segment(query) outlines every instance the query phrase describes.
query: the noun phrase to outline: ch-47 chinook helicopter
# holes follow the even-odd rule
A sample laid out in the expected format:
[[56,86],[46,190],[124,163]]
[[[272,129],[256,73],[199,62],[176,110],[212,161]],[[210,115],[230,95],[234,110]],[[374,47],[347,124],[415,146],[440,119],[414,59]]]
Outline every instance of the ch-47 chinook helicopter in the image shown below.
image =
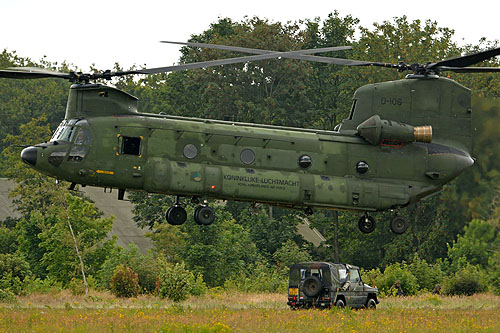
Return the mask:
[[[13,68],[0,70],[0,77],[22,79],[53,77],[67,79],[75,83],[70,88],[65,117],[50,141],[25,148],[21,153],[22,160],[31,167],[51,177],[71,182],[71,189],[77,184],[118,189],[118,198],[122,200],[127,189],[178,196],[175,205],[166,210],[166,221],[177,226],[187,221],[186,211],[179,202],[179,197],[190,197],[197,206],[194,212],[194,221],[201,225],[211,224],[215,217],[214,210],[208,204],[208,199],[223,199],[256,202],[301,209],[310,215],[313,208],[362,211],[358,226],[363,233],[371,233],[375,227],[375,220],[369,213],[384,210],[397,210],[436,192],[475,162],[471,157],[471,91],[451,79],[438,76],[442,71],[465,72],[499,72],[500,68],[469,66],[500,54],[500,48],[427,64],[391,64],[316,56],[315,53],[349,49],[340,47],[282,52],[198,43],[177,43],[195,47],[208,47],[255,54],[249,56],[159,68],[86,74],[73,72],[63,73],[33,68]],[[143,113],[137,112],[137,98],[113,87],[91,81],[133,74],[151,74],[274,58],[280,57],[352,66],[377,66],[415,72],[400,80],[366,85],[355,91],[351,113],[335,131],[295,128]],[[396,214],[389,224],[393,233],[402,234],[408,227],[408,222]]]

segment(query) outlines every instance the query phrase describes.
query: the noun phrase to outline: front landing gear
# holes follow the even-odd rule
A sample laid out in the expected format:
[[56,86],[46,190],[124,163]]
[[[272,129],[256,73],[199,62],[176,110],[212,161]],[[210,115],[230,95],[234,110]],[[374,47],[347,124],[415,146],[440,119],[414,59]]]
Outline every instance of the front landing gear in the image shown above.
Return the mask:
[[374,231],[376,226],[376,224],[375,219],[367,214],[364,214],[358,221],[358,227],[361,232],[366,233],[370,233]]
[[185,222],[187,218],[187,214],[185,209],[181,206],[179,201],[179,197],[177,195],[175,205],[167,209],[167,211],[165,215],[167,222],[172,225],[181,225]]
[[185,209],[179,205],[176,204],[168,209],[166,213],[166,219],[169,224],[174,225],[181,225],[185,222],[187,218],[187,214]]

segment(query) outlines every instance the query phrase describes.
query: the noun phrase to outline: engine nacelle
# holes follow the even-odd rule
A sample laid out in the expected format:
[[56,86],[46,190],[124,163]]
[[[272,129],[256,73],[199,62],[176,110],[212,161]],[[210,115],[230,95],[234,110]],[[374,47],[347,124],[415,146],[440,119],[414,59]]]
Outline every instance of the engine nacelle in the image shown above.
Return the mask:
[[381,119],[378,115],[374,115],[357,126],[358,134],[373,145],[377,145],[381,144],[398,146],[404,143],[418,142],[429,143],[432,141],[432,126],[419,126],[415,127],[404,123],[388,120]]

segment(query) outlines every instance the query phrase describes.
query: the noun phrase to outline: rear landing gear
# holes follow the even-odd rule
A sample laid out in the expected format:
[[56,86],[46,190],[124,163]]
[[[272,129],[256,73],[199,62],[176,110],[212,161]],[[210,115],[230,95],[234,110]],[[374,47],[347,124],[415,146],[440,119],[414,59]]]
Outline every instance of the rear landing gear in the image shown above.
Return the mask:
[[396,216],[391,220],[390,224],[390,228],[393,233],[398,234],[402,234],[408,229],[409,225],[408,221],[404,218],[400,216]]
[[364,214],[358,221],[358,227],[361,232],[366,233],[370,233],[374,231],[376,226],[376,224],[375,219],[367,214]]
[[194,219],[197,224],[202,225],[208,225],[212,224],[215,218],[215,214],[214,209],[206,205],[202,205],[204,206],[199,206],[195,209],[194,214]]
[[[179,201],[179,197],[177,197],[175,204],[166,211],[165,216],[168,223],[172,225],[182,225],[187,219],[187,214],[185,209],[181,205]],[[197,207],[194,211],[193,217],[196,223],[200,225],[208,225],[212,224],[215,219],[215,214],[214,209],[208,206],[206,202],[202,205]],[[191,201],[192,204],[199,204],[199,198],[193,197]]]

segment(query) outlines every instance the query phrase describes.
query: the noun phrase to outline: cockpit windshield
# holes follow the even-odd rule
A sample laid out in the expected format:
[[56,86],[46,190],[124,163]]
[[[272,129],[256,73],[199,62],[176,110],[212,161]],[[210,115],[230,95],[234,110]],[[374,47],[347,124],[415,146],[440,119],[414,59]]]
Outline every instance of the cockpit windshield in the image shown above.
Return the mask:
[[89,144],[90,138],[90,134],[87,121],[83,119],[72,119],[68,121],[63,121],[58,127],[54,133],[50,141],[59,141],[72,142],[75,135],[79,128],[81,128],[77,137],[77,144]]
[[61,122],[61,123],[56,130],[50,141],[65,141],[70,142],[73,138],[76,129],[74,125],[75,121],[76,120],[65,121]]

